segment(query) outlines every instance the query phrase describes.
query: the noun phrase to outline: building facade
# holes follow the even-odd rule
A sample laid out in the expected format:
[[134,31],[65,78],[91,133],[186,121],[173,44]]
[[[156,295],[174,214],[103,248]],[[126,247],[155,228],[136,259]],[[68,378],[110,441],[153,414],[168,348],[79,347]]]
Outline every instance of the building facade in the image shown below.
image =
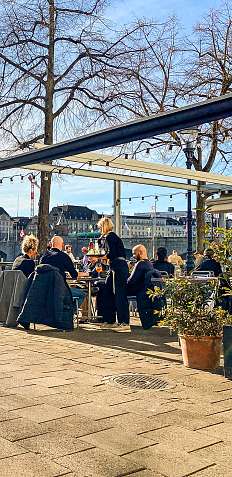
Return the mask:
[[[122,237],[127,238],[143,238],[150,237],[154,236],[158,238],[161,237],[176,237],[183,238],[187,236],[187,222],[186,215],[184,216],[184,212],[179,213],[183,215],[173,217],[171,212],[164,213],[162,212],[158,212],[156,213],[140,213],[133,215],[127,215],[122,216],[121,225],[121,233]],[[193,236],[197,235],[196,234],[196,220],[193,216]]]
[[51,234],[55,233],[63,236],[78,237],[79,234],[86,234],[97,230],[97,223],[99,219],[99,215],[96,211],[84,206],[66,205],[59,206],[53,207],[49,215],[49,225]]
[[8,241],[13,239],[14,225],[13,226],[14,223],[12,219],[8,213],[6,212],[4,208],[0,207],[0,240],[3,241]]

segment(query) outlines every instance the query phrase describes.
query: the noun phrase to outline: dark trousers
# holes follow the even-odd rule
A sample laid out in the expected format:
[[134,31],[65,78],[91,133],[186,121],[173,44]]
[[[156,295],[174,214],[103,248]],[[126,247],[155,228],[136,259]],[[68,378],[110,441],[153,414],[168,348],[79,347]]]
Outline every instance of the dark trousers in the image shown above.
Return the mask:
[[128,293],[129,296],[136,296],[137,306],[139,315],[143,329],[148,329],[155,325],[157,325],[160,319],[160,315],[155,312],[160,312],[166,305],[166,298],[160,298],[156,297],[153,302],[148,296],[145,289],[141,289],[140,291],[129,288]]
[[146,294],[145,292],[138,292],[136,297],[137,299],[137,304],[139,315],[143,329],[148,329],[157,324],[157,319],[154,313],[154,307],[151,300]]
[[[129,308],[127,296],[127,281],[129,274],[128,267],[126,261],[119,259],[115,259],[113,266],[113,270],[110,271],[103,288],[102,286],[98,293],[97,303],[98,311],[103,317],[103,321],[111,324],[116,321],[116,312],[117,314],[117,319],[119,324],[124,323],[129,324]],[[113,271],[114,273],[114,281],[113,278]]]

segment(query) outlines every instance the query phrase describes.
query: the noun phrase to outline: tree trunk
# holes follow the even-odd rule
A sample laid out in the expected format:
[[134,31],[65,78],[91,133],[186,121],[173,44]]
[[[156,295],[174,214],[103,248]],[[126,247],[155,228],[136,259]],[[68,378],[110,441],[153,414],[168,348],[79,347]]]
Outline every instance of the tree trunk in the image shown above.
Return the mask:
[[[55,27],[55,6],[54,4],[55,0],[49,0],[49,40],[48,61],[47,74],[46,87],[45,110],[44,140],[45,144],[49,145],[53,144],[53,124],[54,120],[53,115],[54,80],[54,49]],[[38,222],[39,253],[40,253],[45,251],[47,247],[49,228],[48,220],[49,214],[50,194],[51,186],[51,173],[41,173],[41,185],[39,205]]]
[[197,242],[197,251],[201,254],[204,250],[205,236],[205,197],[202,197],[202,193],[201,192],[197,192],[196,197],[196,228],[197,238],[196,236]]

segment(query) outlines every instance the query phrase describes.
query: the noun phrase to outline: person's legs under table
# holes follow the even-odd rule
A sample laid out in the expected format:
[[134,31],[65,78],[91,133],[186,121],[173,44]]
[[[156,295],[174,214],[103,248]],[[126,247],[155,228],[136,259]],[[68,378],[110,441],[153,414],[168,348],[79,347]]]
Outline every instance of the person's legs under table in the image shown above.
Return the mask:
[[123,324],[129,326],[129,307],[127,295],[127,281],[129,274],[128,267],[126,261],[120,261],[115,268],[115,303],[116,307],[118,324],[121,325]]
[[77,298],[78,300],[78,305],[81,306],[84,300],[87,295],[87,292],[85,290],[78,288],[75,287],[74,289],[72,286],[71,291],[71,292],[73,299]]
[[98,313],[101,309],[102,321],[107,324],[111,325],[115,324],[116,320],[115,295],[114,297],[113,288],[113,283],[112,272],[110,272],[104,284],[102,284],[99,290],[97,299]]

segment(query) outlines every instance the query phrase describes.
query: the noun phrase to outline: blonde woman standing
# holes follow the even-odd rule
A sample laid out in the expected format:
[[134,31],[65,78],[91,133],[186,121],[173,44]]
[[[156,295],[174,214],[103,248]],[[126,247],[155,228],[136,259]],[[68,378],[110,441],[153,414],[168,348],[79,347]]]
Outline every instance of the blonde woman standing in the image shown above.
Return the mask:
[[21,270],[27,278],[34,271],[35,267],[35,262],[34,260],[37,254],[39,241],[38,240],[34,235],[26,235],[23,240],[21,245],[22,255],[18,256],[15,260],[12,266],[12,270]]
[[[110,271],[105,283],[105,287],[101,292],[101,307],[103,315],[103,321],[108,324],[106,326],[115,330],[116,331],[130,331],[129,320],[129,309],[127,295],[127,280],[129,276],[128,266],[126,260],[125,248],[121,239],[117,234],[113,232],[113,222],[108,217],[102,217],[98,223],[101,234],[99,241],[100,248],[105,249],[108,260],[109,258]],[[116,312],[118,322],[116,325]]]

